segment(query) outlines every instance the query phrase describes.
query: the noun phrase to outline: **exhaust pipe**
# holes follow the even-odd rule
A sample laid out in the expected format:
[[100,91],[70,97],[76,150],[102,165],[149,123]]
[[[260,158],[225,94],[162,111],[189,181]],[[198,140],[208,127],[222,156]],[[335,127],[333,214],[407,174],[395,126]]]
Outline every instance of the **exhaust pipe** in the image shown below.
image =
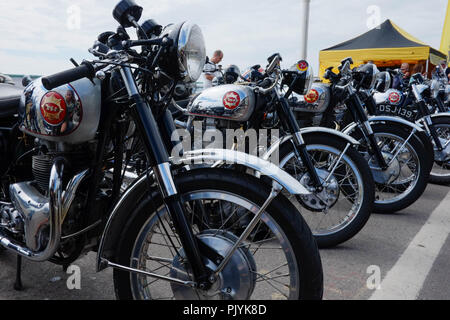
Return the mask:
[[56,158],[51,171],[49,185],[49,214],[48,218],[49,234],[48,242],[45,249],[39,252],[35,252],[27,248],[15,243],[0,233],[0,244],[5,247],[30,260],[37,262],[41,262],[46,261],[53,257],[60,244],[62,224],[74,198],[75,193],[81,182],[87,174],[89,170],[86,170],[74,176],[68,184],[66,191],[63,194],[63,175],[65,159],[63,158]]

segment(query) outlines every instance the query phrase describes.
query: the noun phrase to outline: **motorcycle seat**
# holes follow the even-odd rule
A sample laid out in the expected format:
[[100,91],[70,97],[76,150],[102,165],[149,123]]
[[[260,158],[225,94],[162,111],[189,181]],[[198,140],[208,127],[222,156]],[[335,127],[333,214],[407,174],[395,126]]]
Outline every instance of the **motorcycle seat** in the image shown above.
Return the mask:
[[23,89],[13,85],[0,83],[0,118],[3,118],[11,116],[17,113],[20,100]]

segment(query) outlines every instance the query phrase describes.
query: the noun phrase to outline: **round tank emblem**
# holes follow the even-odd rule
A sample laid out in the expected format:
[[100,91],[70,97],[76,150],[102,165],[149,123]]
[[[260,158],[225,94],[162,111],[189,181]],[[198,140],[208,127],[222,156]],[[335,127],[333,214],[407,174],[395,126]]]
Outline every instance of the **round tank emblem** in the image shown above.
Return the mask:
[[239,105],[241,101],[240,97],[238,93],[233,91],[230,91],[225,94],[223,98],[223,104],[225,107],[226,108],[232,110],[236,109]]
[[63,97],[59,93],[55,92],[47,92],[43,97],[40,104],[40,110],[42,115],[44,119],[48,124],[56,126],[63,122],[66,115],[66,103]]
[[308,103],[315,103],[319,98],[319,94],[317,90],[313,89],[311,89],[305,97],[305,101]]
[[297,65],[297,69],[302,72],[303,72],[307,71],[309,66],[307,62],[308,61],[302,60],[300,61],[299,61]]
[[393,92],[391,93],[390,93],[389,97],[389,101],[392,103],[397,103],[399,102],[401,98],[400,94],[396,93],[398,92]]

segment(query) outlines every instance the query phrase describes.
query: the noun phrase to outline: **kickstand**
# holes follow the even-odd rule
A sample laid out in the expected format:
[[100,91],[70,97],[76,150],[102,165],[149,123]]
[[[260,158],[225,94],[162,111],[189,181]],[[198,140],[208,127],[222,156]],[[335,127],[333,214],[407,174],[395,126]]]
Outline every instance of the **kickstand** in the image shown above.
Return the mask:
[[21,275],[22,257],[19,255],[17,255],[16,274],[16,279],[14,285],[14,290],[18,291],[22,291],[23,289],[23,287],[21,279]]

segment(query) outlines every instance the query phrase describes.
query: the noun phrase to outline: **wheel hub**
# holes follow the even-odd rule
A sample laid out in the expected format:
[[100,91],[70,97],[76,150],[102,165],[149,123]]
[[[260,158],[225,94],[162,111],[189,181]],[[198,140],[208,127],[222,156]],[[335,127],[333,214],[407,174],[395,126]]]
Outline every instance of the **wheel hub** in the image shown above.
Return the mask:
[[[241,247],[235,251],[230,260],[223,270],[215,280],[210,289],[206,291],[172,283],[171,284],[172,289],[175,299],[180,300],[222,300],[226,299],[247,300],[253,292],[256,281],[256,264],[251,254],[247,248]],[[218,252],[223,258],[238,239],[234,234],[228,232],[213,230],[205,230],[196,237],[201,241]],[[191,269],[186,261],[184,250],[180,250],[180,255],[175,256],[173,260],[170,276],[182,280],[191,281]],[[215,270],[219,264],[204,257],[203,260],[207,268],[211,270]]]
[[316,169],[320,181],[323,185],[323,188],[320,192],[315,190],[315,188],[310,186],[311,180],[309,173],[305,173],[300,179],[300,183],[313,193],[309,195],[303,195],[299,197],[300,202],[309,210],[314,211],[321,212],[326,209],[332,207],[337,201],[339,197],[340,193],[339,184],[337,180],[334,176],[331,176],[327,183],[324,183],[330,172],[322,169]]
[[435,149],[435,160],[443,164],[448,163],[450,160],[450,142],[448,145],[447,143],[448,141],[444,139],[440,138],[439,137],[442,146],[447,146],[441,151],[437,151],[439,150]]
[[377,162],[373,156],[369,161],[369,165],[372,171],[373,176],[375,183],[380,184],[389,184],[395,181],[399,177],[400,173],[400,164],[397,158],[392,161],[393,155],[389,153],[381,152],[386,162],[390,166],[386,170],[382,170]]

